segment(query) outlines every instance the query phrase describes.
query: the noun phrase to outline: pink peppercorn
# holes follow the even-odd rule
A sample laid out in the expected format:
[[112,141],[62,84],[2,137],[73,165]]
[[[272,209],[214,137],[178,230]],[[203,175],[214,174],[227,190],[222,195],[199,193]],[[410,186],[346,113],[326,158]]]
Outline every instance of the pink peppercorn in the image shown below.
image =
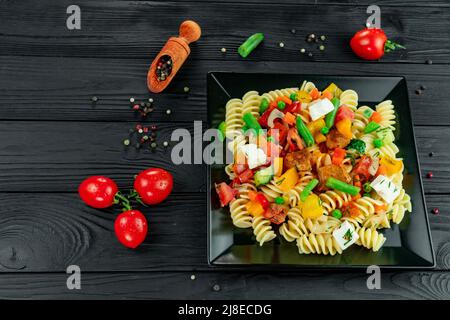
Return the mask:
[[436,215],[439,214],[439,209],[437,208],[433,208],[432,213]]
[[427,178],[431,179],[433,177],[433,173],[432,172],[428,172],[426,176]]

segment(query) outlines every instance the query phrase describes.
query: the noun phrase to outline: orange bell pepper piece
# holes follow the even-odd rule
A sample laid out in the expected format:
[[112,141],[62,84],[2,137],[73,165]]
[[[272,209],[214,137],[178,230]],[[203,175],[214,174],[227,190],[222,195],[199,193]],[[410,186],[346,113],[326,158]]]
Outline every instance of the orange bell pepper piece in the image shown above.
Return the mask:
[[295,125],[296,121],[296,117],[292,114],[293,113],[287,112],[284,117],[283,120],[286,123],[290,125]]
[[309,93],[313,100],[315,100],[319,98],[320,97],[320,93],[318,89],[317,88],[313,88],[315,89],[312,89]]
[[289,98],[285,96],[281,96],[277,98],[276,101],[276,102],[281,101],[285,102],[288,105],[292,104],[292,100]]
[[341,148],[335,148],[333,154],[332,159],[332,163],[336,165],[341,165],[346,155],[346,150]]
[[382,119],[381,114],[376,111],[374,111],[369,119],[369,121],[374,121],[372,122],[380,123]]
[[336,127],[337,131],[346,137],[346,138],[351,139],[353,135],[351,129],[352,124],[350,119],[349,118],[345,118],[336,123]]
[[321,98],[323,99],[325,98],[331,100],[333,98],[333,94],[331,92],[327,91],[323,91],[322,94]]

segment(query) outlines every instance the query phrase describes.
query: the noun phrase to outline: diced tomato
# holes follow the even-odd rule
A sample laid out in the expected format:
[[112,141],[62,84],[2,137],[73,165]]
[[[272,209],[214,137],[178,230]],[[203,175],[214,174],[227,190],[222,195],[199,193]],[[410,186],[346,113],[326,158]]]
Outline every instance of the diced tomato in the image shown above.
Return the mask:
[[301,101],[293,101],[292,104],[291,104],[284,109],[283,112],[288,113],[288,112],[292,114],[297,113],[299,113],[302,109],[302,105]]
[[355,116],[353,111],[348,107],[344,105],[342,106],[340,106],[337,112],[335,120],[335,123],[337,123],[342,120],[344,119],[348,119],[353,120]]
[[370,177],[369,170],[370,165],[371,167],[372,160],[371,158],[367,156],[363,156],[356,165],[353,169],[353,173],[359,175],[365,179],[366,180]]
[[379,113],[376,111],[374,111],[371,116],[369,120],[370,121],[377,122],[375,123],[380,123],[382,121],[382,117],[381,117],[380,113]]
[[274,127],[269,130],[268,135],[273,137],[279,144],[284,145],[287,135],[288,131],[288,128],[282,124],[278,122],[275,122]]
[[252,170],[251,169],[247,169],[238,175],[238,180],[239,178],[240,183],[244,183],[248,182],[252,179],[254,174]]
[[236,194],[237,196],[238,191],[232,188],[224,182],[215,185],[215,188],[220,200],[221,206],[222,207],[227,206],[231,200],[235,199]]
[[344,149],[339,148],[335,148],[333,152],[332,161],[333,164],[337,165],[341,165],[346,155],[346,150]]

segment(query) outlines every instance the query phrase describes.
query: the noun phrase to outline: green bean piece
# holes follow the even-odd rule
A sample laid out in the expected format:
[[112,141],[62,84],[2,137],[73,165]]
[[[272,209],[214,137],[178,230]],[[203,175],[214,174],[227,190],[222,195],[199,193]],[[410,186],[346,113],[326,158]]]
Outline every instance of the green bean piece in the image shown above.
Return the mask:
[[309,147],[315,144],[315,142],[313,137],[310,131],[305,124],[301,118],[302,117],[297,116],[296,123],[297,128],[298,132],[300,135],[304,140],[307,146],[308,147]]
[[317,179],[314,179],[310,181],[302,191],[300,197],[301,201],[305,202],[307,198],[311,191],[316,187],[319,182]]
[[329,178],[328,178],[326,182],[326,186],[329,188],[347,193],[353,196],[355,196],[360,192],[360,188],[357,187],[346,183],[337,179],[331,177]]
[[327,128],[330,129],[334,124],[336,115],[340,105],[340,100],[337,98],[335,97],[331,99],[331,101],[334,107],[333,111],[332,111],[325,116],[325,123]]
[[263,33],[256,33],[252,35],[238,48],[238,53],[244,58],[245,58],[263,41],[264,37]]

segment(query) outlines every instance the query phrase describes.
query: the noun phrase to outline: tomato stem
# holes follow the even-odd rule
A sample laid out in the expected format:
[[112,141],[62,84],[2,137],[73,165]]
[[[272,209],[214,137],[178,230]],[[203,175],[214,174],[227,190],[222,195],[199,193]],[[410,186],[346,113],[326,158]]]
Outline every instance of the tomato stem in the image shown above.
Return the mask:
[[115,204],[121,204],[123,208],[123,211],[128,211],[132,209],[129,199],[120,193],[120,191],[115,194],[114,201]]
[[393,51],[397,49],[407,49],[404,46],[390,40],[387,40],[385,44],[384,49],[385,52],[389,52]]

